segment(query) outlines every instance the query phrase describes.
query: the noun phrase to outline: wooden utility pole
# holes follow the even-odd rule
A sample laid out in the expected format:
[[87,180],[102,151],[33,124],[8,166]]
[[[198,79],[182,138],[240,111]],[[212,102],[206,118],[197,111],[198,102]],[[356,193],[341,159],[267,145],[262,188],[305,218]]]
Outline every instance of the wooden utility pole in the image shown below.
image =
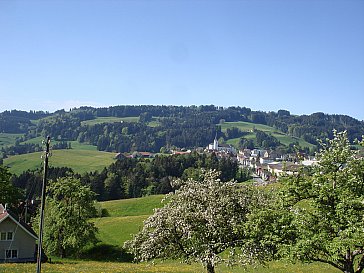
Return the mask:
[[40,218],[39,233],[38,240],[37,261],[37,273],[41,273],[42,252],[43,229],[44,223],[44,211],[45,203],[46,185],[47,181],[48,165],[48,159],[50,155],[49,149],[50,143],[50,136],[48,136],[46,142],[46,149],[44,157],[44,168],[43,173],[44,171],[43,177],[42,188],[41,205]]

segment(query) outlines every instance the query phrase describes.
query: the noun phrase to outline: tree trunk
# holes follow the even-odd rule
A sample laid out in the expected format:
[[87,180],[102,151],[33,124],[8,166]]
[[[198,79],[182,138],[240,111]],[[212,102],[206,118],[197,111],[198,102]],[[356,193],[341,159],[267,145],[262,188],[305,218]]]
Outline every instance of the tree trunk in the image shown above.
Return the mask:
[[345,270],[344,273],[354,273],[354,269],[352,264],[350,265],[346,264],[345,266]]
[[65,258],[66,256],[66,252],[64,248],[62,246],[60,249],[60,258]]
[[209,261],[207,264],[207,273],[215,273],[214,267]]
[[344,269],[344,273],[352,273],[356,272],[354,270],[353,262],[349,259],[350,260],[346,259],[344,267],[345,271]]

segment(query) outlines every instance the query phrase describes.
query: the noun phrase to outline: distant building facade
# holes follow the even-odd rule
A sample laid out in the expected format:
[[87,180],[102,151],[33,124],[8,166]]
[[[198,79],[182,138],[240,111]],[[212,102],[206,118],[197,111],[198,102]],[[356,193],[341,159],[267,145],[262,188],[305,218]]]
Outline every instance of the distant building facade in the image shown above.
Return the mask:
[[222,152],[227,153],[231,153],[236,154],[236,150],[232,145],[226,144],[219,144],[216,135],[213,143],[209,144],[207,148],[209,151]]

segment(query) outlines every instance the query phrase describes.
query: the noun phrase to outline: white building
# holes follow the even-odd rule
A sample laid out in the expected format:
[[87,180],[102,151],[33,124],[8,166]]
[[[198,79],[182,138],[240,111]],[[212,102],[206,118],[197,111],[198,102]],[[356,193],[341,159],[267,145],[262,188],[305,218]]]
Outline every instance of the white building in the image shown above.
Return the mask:
[[219,144],[216,135],[213,143],[209,144],[207,148],[208,150],[213,151],[219,152],[232,153],[236,154],[236,149],[232,146],[228,144]]

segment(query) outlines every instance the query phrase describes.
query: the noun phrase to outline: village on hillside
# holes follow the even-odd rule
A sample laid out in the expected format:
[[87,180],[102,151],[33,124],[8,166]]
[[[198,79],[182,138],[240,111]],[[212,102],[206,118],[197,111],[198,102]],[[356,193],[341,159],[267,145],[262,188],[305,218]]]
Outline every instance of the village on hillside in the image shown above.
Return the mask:
[[[216,137],[206,148],[198,147],[194,149],[185,149],[175,148],[170,151],[172,155],[178,155],[189,154],[193,152],[202,153],[214,153],[219,158],[227,158],[238,162],[240,168],[246,168],[252,171],[254,180],[266,183],[271,183],[276,181],[282,174],[289,175],[296,174],[302,166],[311,166],[317,164],[317,160],[314,156],[306,155],[304,152],[283,154],[274,150],[262,149],[258,148],[252,149],[237,149],[229,144],[220,143]],[[115,159],[132,158],[154,158],[157,154],[149,152],[138,152],[136,151],[132,153],[117,153]]]

